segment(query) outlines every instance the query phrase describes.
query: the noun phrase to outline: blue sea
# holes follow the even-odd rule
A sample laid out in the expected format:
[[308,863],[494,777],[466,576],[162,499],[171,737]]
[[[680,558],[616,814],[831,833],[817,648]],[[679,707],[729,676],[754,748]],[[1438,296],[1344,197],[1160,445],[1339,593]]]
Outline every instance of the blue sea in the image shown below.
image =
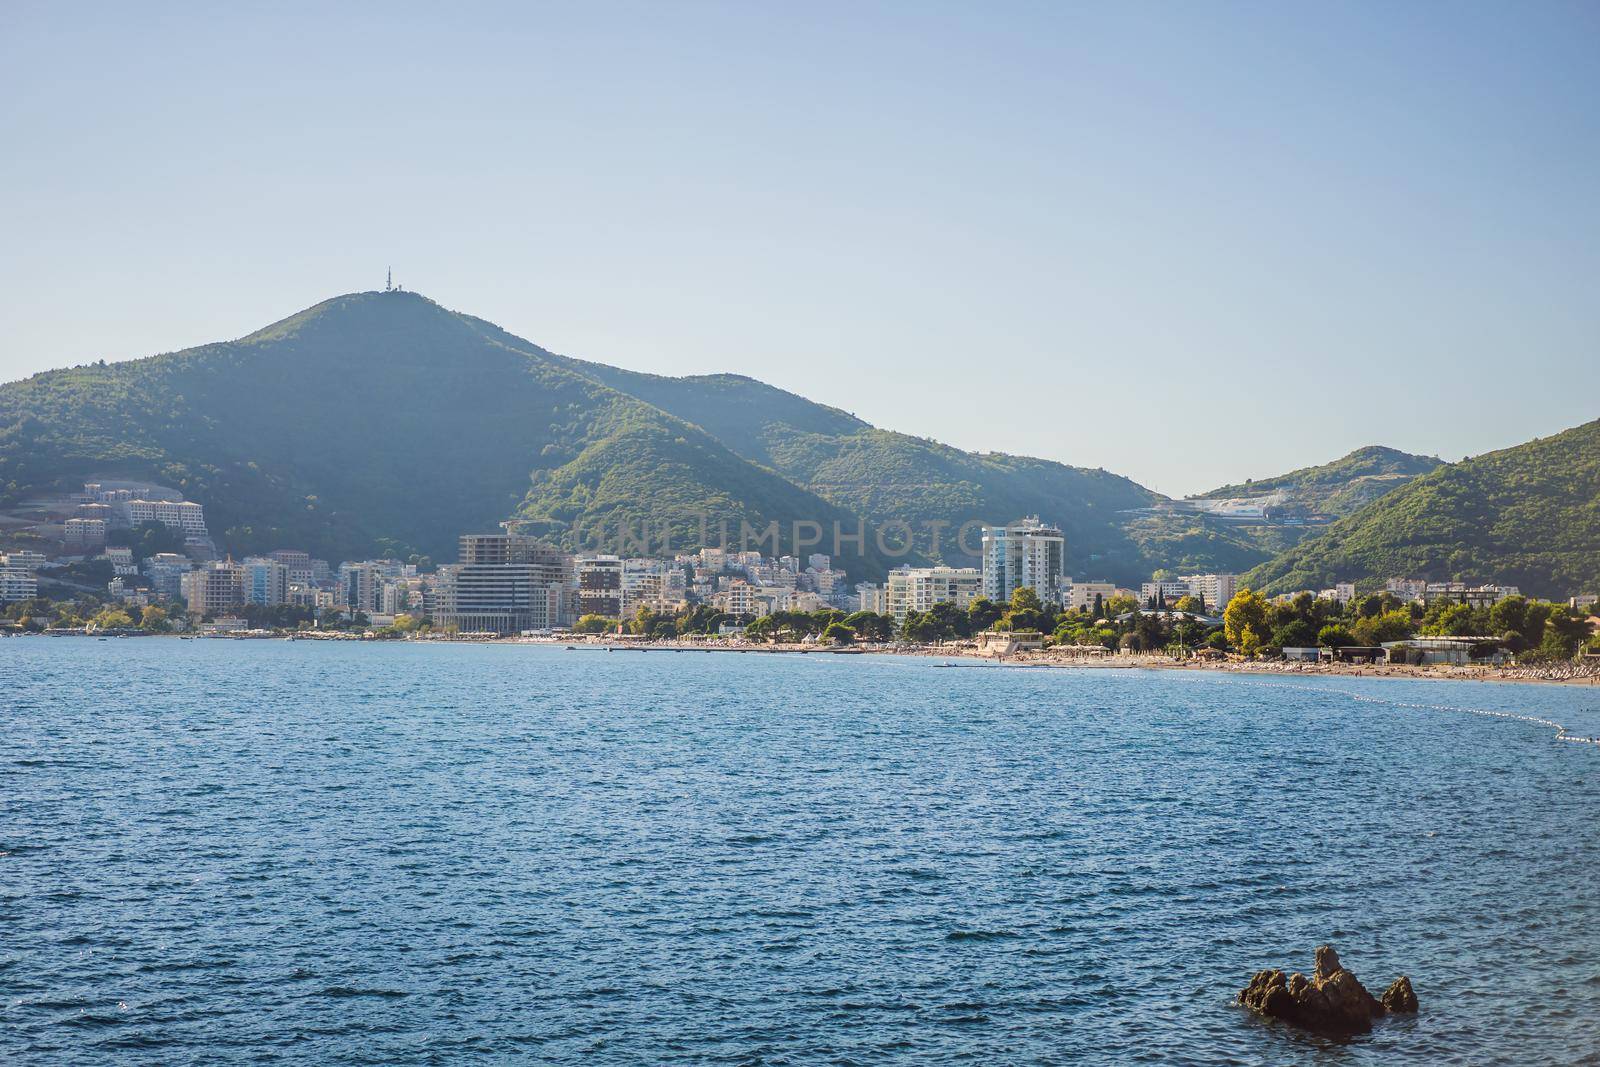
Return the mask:
[[[1480,711],[1543,717],[1600,735],[1600,688],[1013,668],[904,657],[566,651],[562,647],[24,638],[0,641],[0,1061],[9,1064],[897,1063],[1600,1064],[1600,747],[1556,741],[1550,727]],[[1310,969],[1312,947],[1327,941],[1375,993],[1401,972],[1412,976],[1423,1010],[1342,1046],[1257,1019],[1231,1002],[1258,967]]]

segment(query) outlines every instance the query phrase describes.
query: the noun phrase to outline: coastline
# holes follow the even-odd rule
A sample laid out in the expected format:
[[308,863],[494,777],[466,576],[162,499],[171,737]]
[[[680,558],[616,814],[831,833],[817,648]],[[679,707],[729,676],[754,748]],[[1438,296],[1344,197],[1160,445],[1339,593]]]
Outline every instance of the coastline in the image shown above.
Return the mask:
[[1175,659],[1162,654],[1066,655],[1049,650],[1026,651],[1005,655],[985,655],[966,642],[949,645],[860,645],[836,647],[811,644],[779,644],[723,638],[688,641],[651,641],[604,635],[561,637],[497,637],[430,634],[397,638],[345,631],[304,631],[291,634],[258,632],[203,634],[151,633],[132,634],[56,633],[6,635],[10,637],[75,637],[105,640],[127,636],[197,640],[290,640],[377,643],[431,643],[552,646],[574,650],[673,653],[725,653],[767,655],[884,655],[959,660],[968,665],[1015,669],[1158,670],[1180,673],[1202,672],[1275,677],[1321,676],[1600,687],[1600,665],[1566,663],[1545,665],[1491,666],[1313,663],[1270,661]]

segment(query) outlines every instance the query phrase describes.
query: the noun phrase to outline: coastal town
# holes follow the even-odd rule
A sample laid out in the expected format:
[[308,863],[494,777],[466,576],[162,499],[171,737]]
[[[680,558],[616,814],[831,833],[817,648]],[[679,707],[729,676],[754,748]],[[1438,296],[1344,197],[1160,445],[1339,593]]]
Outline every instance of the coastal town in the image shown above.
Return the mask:
[[148,483],[94,482],[58,499],[38,502],[26,526],[13,520],[0,561],[0,634],[130,636],[160,633],[234,637],[288,636],[330,639],[568,640],[756,645],[835,650],[885,648],[962,651],[1015,661],[1275,662],[1296,668],[1350,666],[1468,667],[1566,664],[1586,676],[1600,660],[1600,593],[1576,591],[1564,601],[1533,601],[1514,586],[1395,577],[1372,589],[1350,583],[1265,597],[1230,573],[1156,573],[1136,588],[1069,574],[1063,530],[1035,516],[981,528],[980,566],[897,566],[880,582],[853,581],[829,554],[767,556],[758,551],[712,547],[660,557],[566,552],[505,522],[499,532],[462,533],[456,562],[385,558],[330,562],[289,546],[237,559],[220,551],[207,526],[204,507],[170,488]]

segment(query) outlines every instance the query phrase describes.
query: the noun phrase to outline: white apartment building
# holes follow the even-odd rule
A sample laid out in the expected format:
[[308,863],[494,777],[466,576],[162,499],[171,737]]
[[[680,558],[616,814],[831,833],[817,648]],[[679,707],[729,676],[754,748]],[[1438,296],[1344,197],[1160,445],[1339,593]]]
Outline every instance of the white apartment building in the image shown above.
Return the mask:
[[1015,590],[1024,587],[1033,589],[1045,604],[1061,604],[1063,596],[1064,574],[1064,538],[1059,528],[1047,525],[1034,515],[1006,526],[984,527],[982,538],[982,595],[997,603],[1008,601]]
[[889,573],[884,593],[885,605],[884,613],[893,616],[898,624],[912,611],[925,612],[937,603],[948,602],[964,610],[985,591],[985,574],[976,569],[939,566],[928,568],[901,567]]
[[464,632],[518,633],[522,631],[549,629],[570,624],[576,589],[574,558],[529,536],[510,534],[471,534],[460,537],[460,563],[439,568],[434,583],[433,623],[436,627]]
[[1389,578],[1385,584],[1385,591],[1407,600],[1414,601],[1421,601],[1426,594],[1428,583],[1423,580],[1400,578]]
[[204,538],[208,537],[202,505],[187,501],[155,501],[138,499],[117,502],[113,506],[128,525],[137,526],[147,522],[158,522],[185,535]]
[[32,550],[13,550],[4,554],[4,565],[36,572],[48,561],[44,553]]
[[871,583],[864,582],[856,584],[855,589],[857,606],[855,610],[884,615],[887,611],[886,591],[884,587]]
[[734,616],[758,616],[765,613],[767,598],[759,597],[757,587],[741,579],[733,579],[727,583],[726,587],[712,597],[712,603],[718,610]]
[[0,603],[9,603],[31,599],[37,595],[37,578],[33,570],[19,566],[11,566],[8,561],[0,564]]
[[1474,608],[1491,606],[1509,597],[1520,595],[1518,587],[1497,585],[1470,586],[1462,582],[1428,582],[1423,595],[1424,603],[1430,605],[1439,601],[1443,601],[1466,604]]
[[1168,607],[1179,598],[1190,595],[1191,588],[1188,579],[1170,579],[1166,580],[1155,580],[1142,583],[1139,596],[1141,603],[1146,605],[1153,601],[1159,604],[1164,602]]
[[1066,607],[1072,610],[1093,610],[1097,596],[1102,604],[1116,595],[1117,585],[1108,581],[1073,581],[1068,585],[1064,603]]
[[1238,575],[1231,573],[1188,575],[1180,580],[1188,583],[1189,593],[1202,599],[1211,614],[1220,614],[1238,591]]
[[676,605],[678,601],[670,599],[666,592],[666,575],[657,569],[645,569],[645,565],[655,562],[646,560],[630,560],[625,562],[622,585],[621,606],[623,617],[634,615],[641,606],[657,611],[666,610]]
[[64,543],[71,548],[95,549],[104,545],[106,538],[106,523],[103,519],[93,518],[70,518],[64,521]]

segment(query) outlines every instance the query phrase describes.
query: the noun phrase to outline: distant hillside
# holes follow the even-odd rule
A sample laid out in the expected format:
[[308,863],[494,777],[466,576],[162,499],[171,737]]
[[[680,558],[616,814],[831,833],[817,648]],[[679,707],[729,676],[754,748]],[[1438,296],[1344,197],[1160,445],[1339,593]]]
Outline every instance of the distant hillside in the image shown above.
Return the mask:
[[[960,565],[974,562],[956,544],[956,531],[966,521],[1003,522],[1033,513],[1061,526],[1068,539],[1068,567],[1081,576],[1108,576],[1127,583],[1138,580],[1160,565],[1127,530],[1137,512],[1165,498],[1121,476],[1051,461],[993,453],[970,453],[924,438],[878,429],[851,415],[737,374],[667,378],[561,357],[551,358],[701,427],[746,459],[767,466],[839,507],[862,516],[875,525],[906,521],[917,531],[918,552]],[[1194,554],[1200,565],[1215,566],[1222,558],[1199,546]],[[949,523],[935,546],[930,523]],[[509,344],[528,344],[500,331],[495,334]]]
[[1277,477],[1222,487],[1200,495],[1195,500],[1271,500],[1278,509],[1289,513],[1316,514],[1338,517],[1352,513],[1405,483],[1442,465],[1442,460],[1410,454],[1384,446],[1370,446],[1355,450],[1338,460],[1318,466],[1303,468]]
[[1435,469],[1407,483],[1248,574],[1249,583],[1272,592],[1324,587],[1335,580],[1373,581],[1392,576],[1426,577],[1437,580],[1499,580],[1544,595],[1568,595],[1600,588],[1600,424],[1598,420],[1553,436]]
[[361,293],[335,298],[240,340],[129,362],[50,372],[0,387],[0,503],[95,477],[145,477],[176,486],[205,504],[214,536],[235,553],[294,545],[338,559],[382,551],[419,551],[450,561],[459,532],[487,529],[518,511],[541,521],[543,531],[572,545],[580,533],[666,516],[674,522],[675,543],[687,548],[700,531],[694,516],[756,525],[854,518],[771,472],[744,461],[704,432],[638,399],[624,395],[552,359],[501,344],[469,321],[413,293]]
[[[1440,461],[1378,446],[1359,449],[1338,460],[1271,478],[1223,487],[1185,500],[1160,503],[1145,513],[1130,517],[1124,528],[1144,558],[1165,561],[1159,565],[1181,572],[1206,569],[1243,572],[1262,564],[1325,528],[1325,519],[1348,514],[1415,477],[1440,465]],[[1242,508],[1264,509],[1270,518],[1241,521],[1225,516]]]
[[[1245,570],[1284,552],[1263,575],[1298,585],[1314,557],[1292,547],[1307,527],[1240,524],[1195,511],[1195,505],[1227,497],[1274,499],[1274,507],[1341,515],[1374,498],[1386,508],[1418,486],[1436,484],[1436,462],[1383,448],[1364,449],[1329,464],[1175,503],[1117,474],[1044,460],[960,449],[871,426],[852,415],[734,373],[669,379],[559,356],[480,319],[452,312],[416,294],[384,292],[339,296],[241,339],[129,362],[49,372],[0,387],[0,507],[96,478],[144,479],[175,486],[205,505],[215,538],[233,553],[297,546],[334,559],[417,552],[452,560],[459,532],[490,529],[509,516],[571,548],[617,549],[618,531],[647,532],[653,549],[687,550],[780,526],[787,552],[796,521],[847,530],[909,524],[917,536],[909,554],[882,553],[869,533],[864,556],[842,561],[856,578],[876,578],[897,562],[974,562],[955,540],[962,523],[996,523],[1035,513],[1064,527],[1072,574],[1135,583],[1157,568]],[[1500,527],[1462,530],[1462,538],[1495,536],[1449,571],[1479,568],[1504,549],[1510,569],[1534,575],[1583,573],[1582,561],[1538,563],[1577,535],[1565,525],[1552,526],[1545,550],[1516,539],[1538,526],[1508,496]],[[1334,569],[1359,570],[1377,549],[1342,526]],[[1406,570],[1386,548],[1378,571]],[[1577,504],[1560,512],[1564,524],[1581,518]],[[1543,502],[1565,492],[1552,480]],[[1410,523],[1428,530],[1445,518]],[[1373,516],[1372,503],[1349,518]]]

